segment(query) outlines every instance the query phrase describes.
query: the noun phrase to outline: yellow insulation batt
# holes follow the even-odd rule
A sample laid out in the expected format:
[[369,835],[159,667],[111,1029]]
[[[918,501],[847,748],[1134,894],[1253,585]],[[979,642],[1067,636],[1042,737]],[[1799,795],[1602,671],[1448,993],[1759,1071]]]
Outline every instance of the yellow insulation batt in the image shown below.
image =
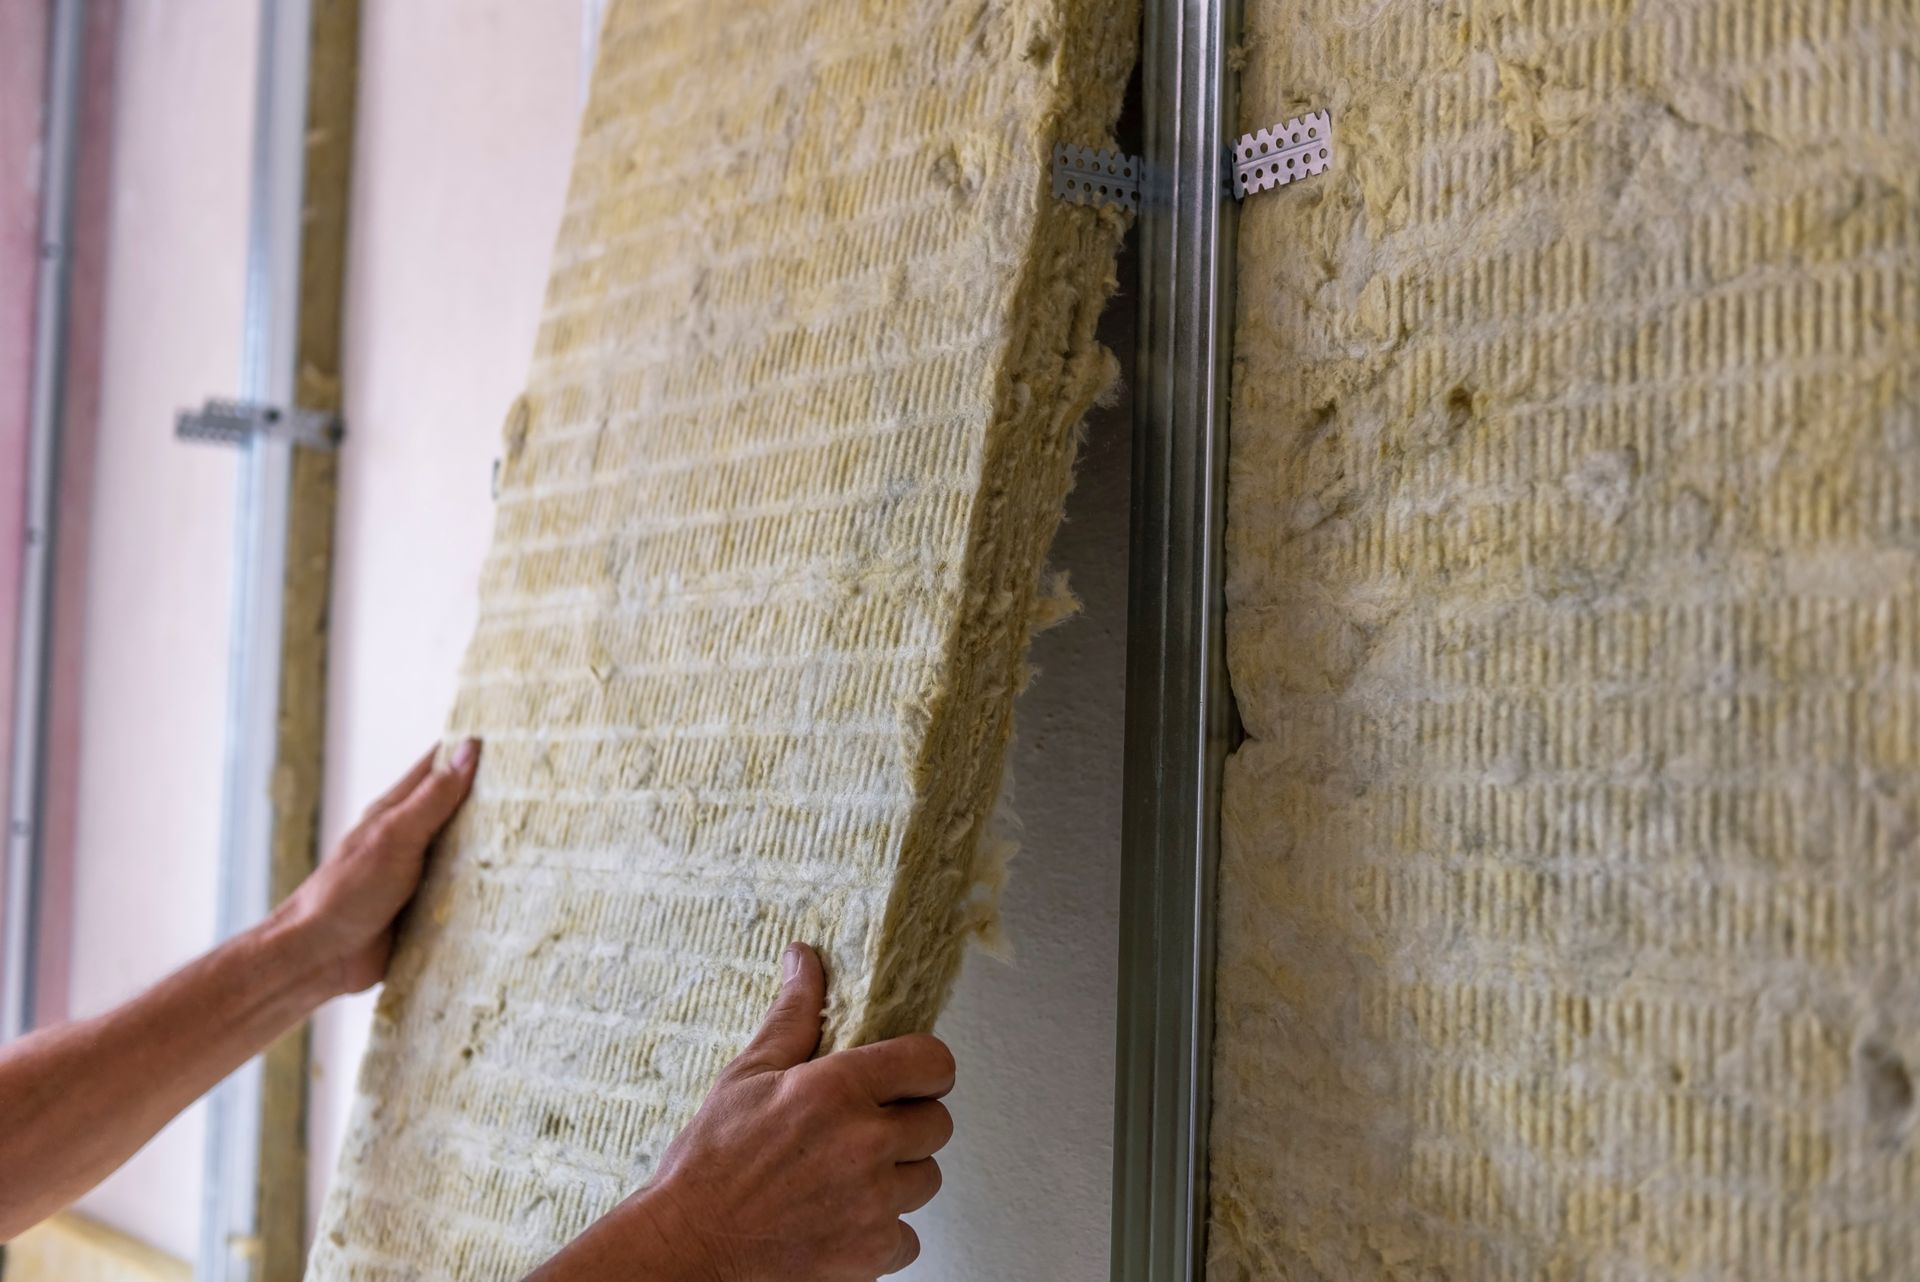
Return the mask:
[[997,787],[1046,552],[1068,486],[1079,418],[1114,370],[1092,333],[1112,282],[1122,216],[1052,201],[1047,167],[1054,141],[1104,142],[1134,58],[1135,9],[1110,0],[618,0],[606,22],[528,389],[508,418],[495,533],[450,732],[487,741],[475,794],[440,845],[380,1006],[346,1148],[317,1233],[309,1279],[518,1278],[638,1184],[765,1012],[787,940],[817,943],[832,980],[825,1046],[852,1045],[931,1025],[971,934],[989,924],[996,870],[976,857]]
[[1331,107],[1336,156],[1328,175],[1253,197],[1241,211],[1227,568],[1229,666],[1248,737],[1229,762],[1223,804],[1210,1248],[1212,1282],[1864,1282],[1920,1279],[1920,84],[1920,5],[1913,0],[1250,0],[1240,130]]

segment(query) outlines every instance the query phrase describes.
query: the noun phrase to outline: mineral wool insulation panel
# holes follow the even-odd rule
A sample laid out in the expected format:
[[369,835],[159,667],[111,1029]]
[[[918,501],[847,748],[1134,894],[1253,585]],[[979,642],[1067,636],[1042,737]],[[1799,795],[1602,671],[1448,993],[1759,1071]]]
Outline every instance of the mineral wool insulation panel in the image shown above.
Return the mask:
[[930,1025],[970,932],[989,914],[994,869],[975,856],[999,776],[1044,556],[1067,487],[1078,419],[1113,371],[1091,334],[1111,286],[1122,216],[1052,201],[1047,162],[1056,138],[1102,143],[1133,61],[1134,10],[1105,0],[764,0],[726,5],[620,0],[604,31],[528,390],[509,416],[495,533],[451,729],[487,740],[476,791],[436,853],[378,1013],[345,1152],[318,1231],[310,1278],[519,1278],[639,1182],[765,1010],[789,939],[820,945],[832,979],[825,1045],[856,1043]]
[[1250,0],[1242,128],[1330,106],[1338,167],[1323,177],[1255,197],[1241,211],[1227,555],[1229,667],[1248,735],[1226,770],[1209,1276],[1216,1280],[1826,1282],[1920,1278],[1920,294],[1920,8],[1909,0],[1428,3],[1411,0]]

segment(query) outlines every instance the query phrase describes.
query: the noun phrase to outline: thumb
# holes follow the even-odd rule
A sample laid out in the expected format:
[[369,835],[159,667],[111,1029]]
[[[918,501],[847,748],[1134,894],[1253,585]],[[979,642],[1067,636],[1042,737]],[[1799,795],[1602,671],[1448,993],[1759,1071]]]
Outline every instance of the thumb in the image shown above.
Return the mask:
[[748,1072],[778,1071],[794,1067],[808,1060],[819,1043],[825,992],[824,971],[816,951],[806,944],[790,944],[782,957],[783,987],[753,1039],[734,1063]]

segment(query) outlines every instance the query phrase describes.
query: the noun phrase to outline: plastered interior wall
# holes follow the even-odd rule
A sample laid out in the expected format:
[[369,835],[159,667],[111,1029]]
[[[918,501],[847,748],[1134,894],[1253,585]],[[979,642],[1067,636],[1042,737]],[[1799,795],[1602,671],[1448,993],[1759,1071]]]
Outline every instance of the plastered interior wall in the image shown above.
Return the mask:
[[[327,844],[441,726],[475,608],[475,588],[493,514],[487,486],[499,421],[517,391],[535,331],[582,98],[581,16],[571,5],[441,3],[367,6],[351,241],[346,379],[351,443],[342,458],[325,835]],[[1038,638],[1031,657],[1043,675],[1022,699],[1010,786],[1025,829],[1004,906],[1015,962],[972,957],[940,1027],[961,1056],[957,1137],[944,1157],[946,1192],[915,1220],[928,1249],[907,1277],[979,1282],[1105,1278],[1118,834],[1119,749],[1124,626],[1127,407],[1098,414],[1054,554],[1086,604],[1085,615]],[[337,1151],[372,1001],[339,1002],[318,1020],[313,1118],[313,1205],[316,1212]]]
[[[71,1006],[80,1017],[119,1001],[208,946],[213,928],[220,808],[235,458],[224,450],[180,444],[171,435],[174,410],[235,389],[239,365],[252,94],[252,68],[257,6],[242,0],[126,0],[120,24],[97,461],[90,516],[81,694]],[[174,1255],[190,1256],[197,1233],[203,1124],[196,1106],[84,1201],[81,1208]]]
[[1242,208],[1227,546],[1227,658],[1248,738],[1228,762],[1223,803],[1210,1276],[1215,1280],[1660,1279],[1672,1282],[1894,1282],[1920,1270],[1920,176],[1920,11],[1908,0],[1674,0],[1531,4],[1258,0],[1250,5],[1242,84],[1247,127],[1329,107],[1336,160],[1325,176],[1257,196]]

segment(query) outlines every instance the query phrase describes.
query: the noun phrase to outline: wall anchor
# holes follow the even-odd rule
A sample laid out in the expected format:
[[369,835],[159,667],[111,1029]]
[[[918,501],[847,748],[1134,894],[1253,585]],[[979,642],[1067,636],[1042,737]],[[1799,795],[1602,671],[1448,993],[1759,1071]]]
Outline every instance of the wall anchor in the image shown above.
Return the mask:
[[243,446],[256,438],[281,440],[315,449],[336,449],[344,436],[344,427],[339,414],[297,407],[287,408],[253,402],[209,398],[200,410],[181,410],[176,417],[176,436],[182,440]]

